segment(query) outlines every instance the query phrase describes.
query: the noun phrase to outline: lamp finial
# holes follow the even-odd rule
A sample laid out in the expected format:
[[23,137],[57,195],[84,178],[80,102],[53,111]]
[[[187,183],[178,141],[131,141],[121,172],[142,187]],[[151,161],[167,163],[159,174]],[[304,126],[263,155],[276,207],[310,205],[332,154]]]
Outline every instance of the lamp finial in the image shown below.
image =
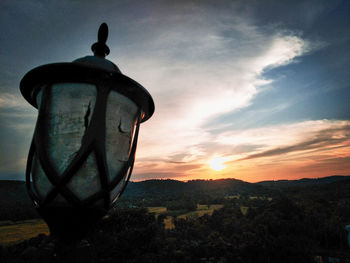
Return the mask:
[[99,28],[98,33],[98,42],[94,43],[91,47],[91,49],[96,57],[97,56],[104,58],[110,53],[110,50],[106,43],[108,36],[108,27],[106,23],[102,23]]

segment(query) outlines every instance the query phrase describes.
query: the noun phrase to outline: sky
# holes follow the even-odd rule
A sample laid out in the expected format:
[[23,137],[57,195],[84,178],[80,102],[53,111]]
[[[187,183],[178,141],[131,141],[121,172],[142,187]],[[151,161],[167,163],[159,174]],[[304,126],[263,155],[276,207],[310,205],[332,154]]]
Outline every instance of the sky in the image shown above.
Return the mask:
[[183,180],[233,178],[251,182],[286,179],[315,178],[333,175],[350,175],[350,1],[269,1],[265,0],[247,1],[116,1],[64,0],[58,1],[20,0],[1,0],[0,8],[0,179],[24,179],[25,165],[38,111],[24,100],[19,90],[19,82],[26,72],[40,65],[57,62],[69,62],[92,53],[89,46],[96,41],[98,26],[104,21],[110,26],[107,43],[112,53],[106,58],[117,64],[122,73],[142,84],[151,94],[155,103],[155,112],[151,119],[141,125],[135,165],[131,181],[166,178]]

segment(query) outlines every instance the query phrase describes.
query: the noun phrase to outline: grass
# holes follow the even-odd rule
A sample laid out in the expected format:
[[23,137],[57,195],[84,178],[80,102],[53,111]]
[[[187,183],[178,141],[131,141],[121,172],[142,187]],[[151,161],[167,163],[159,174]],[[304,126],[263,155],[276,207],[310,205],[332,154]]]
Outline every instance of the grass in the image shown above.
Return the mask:
[[209,206],[207,205],[203,205],[197,204],[197,210],[205,210],[209,209]]
[[165,207],[148,207],[147,209],[149,213],[154,213],[158,214],[163,213],[167,211],[167,208]]
[[228,196],[224,197],[227,199],[240,199],[240,195],[230,195]]
[[[0,245],[8,246],[23,242],[24,240],[29,239],[35,237],[40,234],[44,234],[49,235],[49,231],[48,227],[44,221],[40,219],[35,219],[29,220],[15,222],[9,221],[0,221]],[[224,206],[220,204],[210,205],[203,205],[197,204],[197,210],[181,214],[176,217],[184,219],[194,217],[199,217],[205,215],[205,214],[212,215],[214,211],[219,209]],[[167,213],[167,207],[147,207],[149,213],[154,213],[157,218],[159,214],[163,214]],[[175,228],[173,216],[167,215],[164,220],[165,229],[171,229]]]
[[224,205],[220,204],[212,204],[214,205],[210,205],[210,209],[217,210],[221,209],[221,207],[222,209]]
[[214,205],[210,205],[209,207],[206,205],[197,205],[197,210],[186,213],[179,216],[177,217],[183,219],[194,217],[200,217],[204,215],[212,215],[214,211],[222,208],[224,206],[220,204],[216,204]]
[[8,246],[16,244],[28,239],[32,238],[40,234],[44,234],[49,235],[49,231],[48,227],[44,221],[40,219],[34,219],[32,220],[28,220],[16,222],[15,224],[8,225],[4,225],[0,226],[0,245]]
[[172,216],[167,216],[164,220],[163,222],[165,226],[165,229],[173,229],[175,228],[174,221]]
[[167,211],[166,207],[149,207],[147,208],[149,213],[154,213],[156,218],[161,214],[165,214],[166,216],[163,222],[165,226],[165,229],[174,229],[175,227],[174,223],[174,214],[178,218],[181,219],[185,219],[193,217],[200,217],[207,214],[208,215],[212,215],[214,211],[222,208],[223,206],[222,204],[206,205],[202,205],[198,204],[197,207],[196,211],[193,211],[180,214],[178,214],[182,212],[178,211],[172,211],[173,215],[168,215],[172,213],[168,211]]
[[241,206],[240,209],[243,215],[246,215],[248,211],[249,207],[243,206]]

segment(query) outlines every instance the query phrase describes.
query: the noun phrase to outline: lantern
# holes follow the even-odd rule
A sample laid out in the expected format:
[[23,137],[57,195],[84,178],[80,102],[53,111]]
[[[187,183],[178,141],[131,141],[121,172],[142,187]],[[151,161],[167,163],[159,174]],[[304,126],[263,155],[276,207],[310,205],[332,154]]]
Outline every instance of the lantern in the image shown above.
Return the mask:
[[105,58],[109,53],[109,48],[105,45],[108,35],[108,26],[104,23],[99,27],[98,42],[92,45],[93,56],[87,56],[76,60],[71,63],[57,63],[40,66],[28,72],[21,81],[20,86],[21,93],[30,104],[38,109],[38,117],[32,143],[30,148],[26,171],[26,183],[28,192],[40,214],[48,224],[52,235],[66,238],[81,237],[93,223],[106,214],[124,190],[129,180],[133,167],[140,124],[150,118],[154,111],[154,104],[151,95],[137,82],[122,74],[116,65]]

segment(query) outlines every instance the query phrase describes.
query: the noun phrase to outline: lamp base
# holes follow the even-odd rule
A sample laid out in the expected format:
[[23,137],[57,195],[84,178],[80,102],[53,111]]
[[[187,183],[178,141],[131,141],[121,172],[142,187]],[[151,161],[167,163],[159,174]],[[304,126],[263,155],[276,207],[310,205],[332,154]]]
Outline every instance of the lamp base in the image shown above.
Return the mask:
[[49,207],[42,207],[37,209],[40,215],[45,221],[48,225],[50,232],[51,236],[60,240],[66,243],[73,243],[77,242],[83,238],[94,226],[102,217],[106,215],[107,211],[102,209],[95,208],[73,207],[47,206]]

